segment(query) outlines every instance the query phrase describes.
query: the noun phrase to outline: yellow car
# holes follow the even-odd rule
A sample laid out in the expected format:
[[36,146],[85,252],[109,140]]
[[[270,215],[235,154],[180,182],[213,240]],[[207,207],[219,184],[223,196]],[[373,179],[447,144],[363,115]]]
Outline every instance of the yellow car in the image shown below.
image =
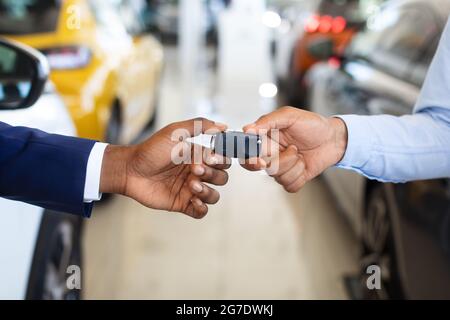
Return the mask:
[[52,70],[51,79],[67,105],[76,125],[79,136],[114,143],[128,143],[138,136],[146,126],[151,125],[155,115],[158,85],[163,62],[163,50],[161,44],[153,37],[146,33],[140,22],[138,12],[143,9],[136,6],[143,1],[123,0],[30,0],[24,1],[0,0],[0,34],[38,49],[46,55]]

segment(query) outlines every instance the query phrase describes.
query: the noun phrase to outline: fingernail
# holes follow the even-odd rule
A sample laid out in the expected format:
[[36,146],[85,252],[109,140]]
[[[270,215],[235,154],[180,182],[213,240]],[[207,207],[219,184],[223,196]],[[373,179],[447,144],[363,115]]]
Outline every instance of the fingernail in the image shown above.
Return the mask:
[[267,164],[265,160],[261,159],[260,160],[260,164],[262,168],[262,169],[266,169],[267,168]]
[[253,127],[251,127],[245,131],[247,132],[245,133],[252,134],[257,134],[257,130]]
[[211,157],[209,161],[211,165],[217,165],[219,162],[218,158],[213,156],[214,157]]
[[194,191],[198,193],[202,192],[203,188],[203,186],[198,182],[194,182],[196,183],[193,183],[192,187]]
[[205,168],[202,166],[197,165],[197,166],[194,167],[194,171],[193,169],[195,175],[200,176],[204,175],[205,173]]
[[196,198],[192,201],[198,206],[202,206],[203,204],[203,203],[200,199]]

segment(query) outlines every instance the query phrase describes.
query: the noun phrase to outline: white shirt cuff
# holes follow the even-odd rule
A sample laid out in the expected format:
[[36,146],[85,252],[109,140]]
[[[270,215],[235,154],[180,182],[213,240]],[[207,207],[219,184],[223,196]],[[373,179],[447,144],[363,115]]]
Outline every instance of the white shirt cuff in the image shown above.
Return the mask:
[[100,192],[100,183],[102,164],[104,153],[106,148],[109,144],[101,143],[96,143],[91,151],[90,155],[88,160],[84,192],[84,202],[89,203],[101,200],[102,195]]

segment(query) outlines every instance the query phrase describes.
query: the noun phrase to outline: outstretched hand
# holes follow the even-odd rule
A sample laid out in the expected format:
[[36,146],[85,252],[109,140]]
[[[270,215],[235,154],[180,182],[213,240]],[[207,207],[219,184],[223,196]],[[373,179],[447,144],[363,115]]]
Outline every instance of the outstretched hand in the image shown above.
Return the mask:
[[193,161],[193,145],[185,141],[186,136],[192,137],[204,133],[213,133],[226,130],[226,126],[206,119],[194,119],[172,124],[162,129],[142,144],[127,147],[119,146],[108,146],[105,153],[103,164],[100,191],[106,193],[118,193],[129,197],[150,208],[178,212],[197,218],[203,218],[208,212],[208,204],[215,204],[220,198],[219,193],[207,184],[219,186],[227,184],[228,176],[226,171],[230,166],[231,161],[204,149],[200,148],[201,155],[196,157],[197,163]]
[[309,181],[315,178],[328,168],[336,164],[343,158],[347,144],[347,130],[344,122],[338,118],[326,118],[314,113],[290,107],[285,107],[263,116],[254,123],[244,127],[244,132],[262,134],[269,142],[263,144],[270,147],[263,148],[261,159],[252,159],[243,166],[247,169],[253,171],[266,169],[271,176],[289,192],[297,192]]

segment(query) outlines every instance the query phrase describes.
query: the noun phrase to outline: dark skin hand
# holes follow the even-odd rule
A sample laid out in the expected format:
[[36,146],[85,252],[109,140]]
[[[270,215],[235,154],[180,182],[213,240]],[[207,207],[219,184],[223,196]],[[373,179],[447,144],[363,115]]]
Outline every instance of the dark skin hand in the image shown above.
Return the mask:
[[[268,148],[263,150],[261,159],[254,159],[251,165],[249,161],[244,166],[247,170],[256,171],[266,169],[271,176],[289,192],[297,192],[309,181],[315,178],[328,168],[338,163],[344,156],[347,145],[348,135],[345,123],[340,118],[326,118],[318,114],[291,107],[283,107],[269,114],[263,116],[254,123],[244,127],[244,132],[251,133],[268,133],[266,137],[270,142]],[[273,141],[270,130],[278,130],[278,141]],[[277,157],[273,157],[274,148],[278,151]]]
[[[100,191],[104,193],[114,193],[127,196],[150,208],[183,213],[197,219],[203,218],[208,213],[208,204],[214,204],[218,202],[220,197],[219,193],[208,184],[219,186],[226,185],[229,176],[225,170],[229,168],[231,161],[218,155],[214,155],[210,152],[197,164],[174,163],[173,158],[173,152],[178,153],[182,149],[187,156],[183,159],[188,161],[191,157],[188,152],[192,147],[189,143],[180,141],[173,138],[173,133],[182,130],[191,136],[195,136],[205,132],[212,133],[226,130],[226,126],[206,119],[194,119],[172,124],[159,131],[146,141],[136,146],[108,146],[105,152],[102,168]],[[201,132],[195,132],[195,121],[201,124]]]

